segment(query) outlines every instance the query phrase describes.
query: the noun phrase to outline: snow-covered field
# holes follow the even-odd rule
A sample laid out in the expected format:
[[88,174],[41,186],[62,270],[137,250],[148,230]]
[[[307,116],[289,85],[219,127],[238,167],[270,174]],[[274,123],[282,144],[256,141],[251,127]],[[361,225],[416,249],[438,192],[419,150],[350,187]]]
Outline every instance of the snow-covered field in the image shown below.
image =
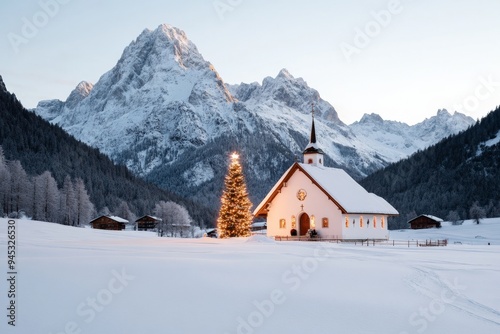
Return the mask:
[[[135,333],[247,333],[490,333],[500,333],[500,220],[489,220],[479,225],[466,224],[427,231],[394,231],[390,237],[400,240],[448,237],[451,241],[448,247],[360,246],[325,243],[293,242],[274,242],[262,236],[229,240],[157,238],[153,233],[128,231],[107,231],[73,228],[49,223],[15,220],[16,252],[15,299],[7,297],[10,286],[7,264],[7,219],[0,219],[0,267],[2,274],[0,289],[0,333],[93,333]],[[12,299],[16,302],[15,327],[8,325],[9,304]]]

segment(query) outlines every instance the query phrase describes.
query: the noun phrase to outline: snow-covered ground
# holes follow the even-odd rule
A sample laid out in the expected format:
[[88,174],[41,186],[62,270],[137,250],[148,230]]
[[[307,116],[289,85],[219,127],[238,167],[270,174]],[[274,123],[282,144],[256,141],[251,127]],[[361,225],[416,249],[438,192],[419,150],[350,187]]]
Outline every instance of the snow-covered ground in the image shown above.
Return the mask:
[[[448,247],[361,246],[314,242],[275,242],[260,235],[232,240],[159,238],[148,232],[91,230],[33,221],[16,220],[16,327],[8,326],[9,288],[7,262],[7,219],[0,219],[0,267],[2,274],[0,289],[0,333],[93,333],[219,333],[397,333],[500,333],[500,220],[485,221],[479,225],[453,226],[424,231],[396,231],[390,234],[395,239],[449,238],[451,242]],[[484,237],[482,244],[476,244],[477,236]],[[452,240],[463,242],[456,245]]]

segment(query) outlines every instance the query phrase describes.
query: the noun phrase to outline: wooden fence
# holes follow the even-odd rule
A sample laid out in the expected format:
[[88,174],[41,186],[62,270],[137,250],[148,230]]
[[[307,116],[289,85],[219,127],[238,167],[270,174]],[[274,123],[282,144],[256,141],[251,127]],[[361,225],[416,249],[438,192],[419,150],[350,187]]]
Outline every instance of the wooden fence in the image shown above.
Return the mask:
[[423,241],[419,240],[397,240],[375,239],[344,239],[321,237],[313,237],[313,238],[305,236],[283,236],[285,237],[276,236],[275,239],[277,241],[297,241],[320,242],[327,242],[349,244],[364,246],[386,245],[395,246],[419,247],[426,246],[447,246],[448,242],[447,239],[441,240],[427,240]]

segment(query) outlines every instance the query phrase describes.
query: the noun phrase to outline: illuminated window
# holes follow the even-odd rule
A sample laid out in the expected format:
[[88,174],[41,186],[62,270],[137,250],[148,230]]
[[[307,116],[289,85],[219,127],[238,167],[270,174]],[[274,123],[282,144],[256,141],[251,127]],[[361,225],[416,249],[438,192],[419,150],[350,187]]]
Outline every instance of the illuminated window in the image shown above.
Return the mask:
[[286,220],[284,219],[280,219],[279,224],[280,222],[280,228],[286,228]]
[[349,228],[349,219],[350,218],[346,217],[345,222],[345,228]]
[[328,218],[324,217],[323,219],[322,217],[322,226],[323,228],[327,228],[329,227],[329,223]]
[[308,159],[308,164],[312,164],[313,162],[313,160],[312,159]]
[[377,221],[375,216],[374,215],[373,222],[373,227],[376,228]]
[[384,228],[384,217],[381,217],[381,228]]
[[363,226],[363,218],[362,215],[359,219],[360,223],[358,224],[360,224],[360,228],[364,227]]
[[310,220],[310,228],[313,229],[315,228],[315,216],[313,215],[311,215]]
[[291,218],[291,222],[292,228],[294,228],[295,230],[296,226],[296,218],[293,214]]

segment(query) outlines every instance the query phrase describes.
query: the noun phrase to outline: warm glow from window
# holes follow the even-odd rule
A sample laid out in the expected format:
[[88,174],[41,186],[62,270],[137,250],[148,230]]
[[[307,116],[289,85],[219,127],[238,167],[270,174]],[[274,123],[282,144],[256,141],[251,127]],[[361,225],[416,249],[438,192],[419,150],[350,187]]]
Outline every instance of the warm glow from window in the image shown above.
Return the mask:
[[373,222],[373,227],[376,228],[377,221],[375,216],[374,215]]
[[363,226],[363,218],[362,215],[359,219],[360,223],[359,222],[361,229]]
[[384,217],[381,217],[381,228],[384,228]]
[[323,228],[327,228],[329,227],[329,223],[328,218],[324,217],[323,219],[322,217],[322,226]]
[[280,228],[286,228],[286,220],[284,219],[280,219],[279,224],[280,222]]
[[296,226],[296,218],[293,214],[291,218],[291,222],[292,228],[294,228],[295,230]]
[[310,225],[311,229],[314,229],[315,227],[315,217],[313,214],[310,218]]
[[346,217],[345,222],[345,228],[349,228],[349,219],[350,218]]

